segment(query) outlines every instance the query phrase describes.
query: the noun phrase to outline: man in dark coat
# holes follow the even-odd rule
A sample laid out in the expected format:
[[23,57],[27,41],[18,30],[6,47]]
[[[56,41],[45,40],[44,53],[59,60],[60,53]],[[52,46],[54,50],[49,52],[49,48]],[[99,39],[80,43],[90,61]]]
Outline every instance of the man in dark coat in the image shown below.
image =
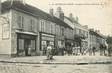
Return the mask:
[[92,50],[93,55],[95,55],[96,49],[97,48],[93,47]]
[[100,44],[100,56],[104,55],[103,54],[103,46],[104,45]]

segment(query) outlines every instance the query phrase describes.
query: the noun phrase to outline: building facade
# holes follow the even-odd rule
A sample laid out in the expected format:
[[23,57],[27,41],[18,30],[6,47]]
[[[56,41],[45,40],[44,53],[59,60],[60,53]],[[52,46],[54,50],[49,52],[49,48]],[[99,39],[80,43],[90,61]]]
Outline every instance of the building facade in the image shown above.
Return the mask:
[[76,18],[71,14],[70,13],[69,17],[65,17],[65,22],[71,26],[74,30],[73,31],[73,36],[72,34],[74,41],[74,45],[75,47],[79,47],[83,49],[88,49],[89,42],[88,38],[89,34],[89,31],[87,26],[83,26],[78,22],[78,18],[76,16]]
[[[60,7],[58,7],[56,13],[54,13],[53,9],[50,9],[49,14],[37,8],[19,1],[15,1],[11,2],[10,0],[2,3],[1,9],[0,20],[0,55],[13,56],[29,56],[42,55],[46,55],[46,48],[48,44],[48,41],[54,48],[58,49],[64,47],[65,49],[68,45],[69,47],[69,48],[74,46],[77,47],[83,48],[84,50],[86,49],[94,46],[99,47],[99,43],[100,44],[105,42],[105,38],[104,38],[100,35],[97,32],[97,34],[94,32],[90,30],[89,31],[87,26],[82,26],[78,21],[78,17],[74,18],[71,13],[69,17],[64,16],[64,13]],[[60,51],[59,49],[58,53]]]
[[[46,53],[46,46],[48,45],[48,41],[54,47],[58,47],[64,45],[64,47],[66,42],[65,38],[71,39],[72,36],[70,35],[74,32],[72,32],[72,28],[69,26],[62,20],[56,17],[51,14],[49,14],[44,12],[39,9],[34,7],[27,4],[23,4],[22,2],[15,1],[12,3],[9,1],[5,1],[7,2],[2,3],[2,8],[1,19],[0,23],[1,31],[0,35],[2,35],[0,39],[0,43],[3,43],[1,44],[0,45],[1,49],[0,50],[0,54],[12,56],[24,56],[41,55],[45,55]],[[50,13],[54,12],[51,10],[50,10]],[[7,44],[9,46],[4,46]],[[62,15],[61,18],[63,15],[62,13]]]
[[98,51],[100,49],[100,45],[104,45],[107,46],[106,38],[101,34],[100,35],[99,31],[94,31],[94,29],[90,29],[89,32],[89,46],[90,48],[95,47]]

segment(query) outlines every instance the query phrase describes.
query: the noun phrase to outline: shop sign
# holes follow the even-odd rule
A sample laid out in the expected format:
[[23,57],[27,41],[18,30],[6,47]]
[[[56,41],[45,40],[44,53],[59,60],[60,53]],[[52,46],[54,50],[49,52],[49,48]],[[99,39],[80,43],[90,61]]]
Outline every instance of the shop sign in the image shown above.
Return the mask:
[[54,41],[54,38],[48,37],[44,37],[46,36],[42,37],[42,40],[47,40]]
[[18,34],[19,38],[24,39],[35,39],[35,36],[22,34]]

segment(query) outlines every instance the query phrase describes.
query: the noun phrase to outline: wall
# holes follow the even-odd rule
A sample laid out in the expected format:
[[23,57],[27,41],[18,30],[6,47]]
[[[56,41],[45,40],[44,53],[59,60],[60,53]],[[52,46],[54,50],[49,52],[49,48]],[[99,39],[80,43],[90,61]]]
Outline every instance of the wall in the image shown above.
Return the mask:
[[[39,44],[38,40],[39,40],[38,36],[39,32],[38,34],[39,28],[39,19],[28,14],[23,13],[15,10],[11,10],[12,19],[11,17],[12,21],[11,19],[12,23],[12,29],[11,27],[12,32],[11,33],[12,37],[11,44],[12,42],[12,46],[11,49],[12,47],[11,52],[12,54],[16,54],[17,52],[17,34],[16,33],[18,32],[16,32],[19,28],[20,30],[20,28],[17,22],[18,22],[18,18],[17,20],[18,16],[22,16],[24,18],[23,23],[23,31],[20,32],[27,32],[29,35],[30,32],[33,33],[37,34],[36,41],[36,45],[37,43],[36,47],[36,51],[38,51],[39,47],[38,42]],[[30,21],[33,20],[34,22],[33,28],[31,31],[30,27],[32,26]]]
[[[11,12],[9,12],[11,11],[7,12],[3,14],[2,14],[0,21],[0,55],[9,56],[10,56],[11,52],[11,20],[10,22],[11,18],[10,19],[11,15]],[[3,18],[2,17],[5,17],[5,19]]]

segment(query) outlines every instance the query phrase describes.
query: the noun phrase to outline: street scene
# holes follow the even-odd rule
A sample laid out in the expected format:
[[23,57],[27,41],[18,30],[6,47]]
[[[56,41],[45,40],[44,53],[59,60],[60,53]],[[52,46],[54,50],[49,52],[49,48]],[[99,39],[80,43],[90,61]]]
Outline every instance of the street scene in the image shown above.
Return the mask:
[[112,65],[112,58],[108,57],[100,56],[63,56],[65,57],[61,56],[54,56],[55,59],[53,60],[46,60],[46,57],[44,56],[37,56],[39,57],[35,56],[37,57],[29,57],[21,58],[23,57],[17,58],[8,58],[4,60],[5,59],[0,59],[0,73],[46,73],[44,72],[49,73],[91,73],[89,72],[94,73],[112,73],[111,69]]
[[[104,3],[104,6],[103,4],[95,3],[94,6],[91,2],[90,4],[82,2],[78,4],[73,1],[74,3],[65,2],[61,3],[57,1],[52,1],[48,0],[43,3],[43,1],[23,0],[0,0],[0,73],[112,73],[112,20],[111,22],[112,15],[110,9],[111,11],[111,6],[110,2],[112,3],[111,1],[105,1],[100,3]],[[108,7],[106,5],[109,3]]]

